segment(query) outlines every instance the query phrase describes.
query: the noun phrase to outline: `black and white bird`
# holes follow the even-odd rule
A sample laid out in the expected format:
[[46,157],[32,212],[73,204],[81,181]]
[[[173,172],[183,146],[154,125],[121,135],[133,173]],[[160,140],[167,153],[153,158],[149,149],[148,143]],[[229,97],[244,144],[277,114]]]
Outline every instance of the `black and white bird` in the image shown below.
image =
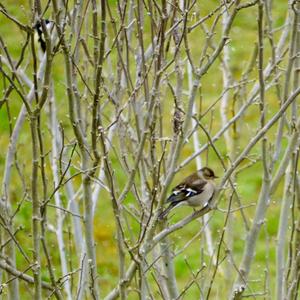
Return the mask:
[[171,195],[167,198],[166,203],[170,203],[169,205],[159,216],[161,219],[167,216],[170,211],[174,208],[184,205],[203,208],[207,206],[212,199],[216,190],[216,185],[214,181],[215,178],[219,177],[215,175],[213,170],[207,167],[205,167],[187,177],[178,185],[173,189]]
[[[34,27],[35,33],[35,39],[40,45],[40,47],[42,51],[42,53],[45,53],[46,49],[46,43],[45,38],[43,34],[41,21],[37,21]],[[44,20],[46,27],[47,31],[50,32],[54,26],[54,22],[47,19],[44,19]]]

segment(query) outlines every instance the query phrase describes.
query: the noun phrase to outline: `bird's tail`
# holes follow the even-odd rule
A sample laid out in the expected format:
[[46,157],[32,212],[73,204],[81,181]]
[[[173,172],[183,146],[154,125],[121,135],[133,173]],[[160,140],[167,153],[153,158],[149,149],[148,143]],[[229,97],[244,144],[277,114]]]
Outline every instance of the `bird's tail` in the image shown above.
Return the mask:
[[171,202],[169,206],[164,210],[161,212],[158,218],[162,220],[163,219],[167,216],[170,211],[179,203],[176,202]]

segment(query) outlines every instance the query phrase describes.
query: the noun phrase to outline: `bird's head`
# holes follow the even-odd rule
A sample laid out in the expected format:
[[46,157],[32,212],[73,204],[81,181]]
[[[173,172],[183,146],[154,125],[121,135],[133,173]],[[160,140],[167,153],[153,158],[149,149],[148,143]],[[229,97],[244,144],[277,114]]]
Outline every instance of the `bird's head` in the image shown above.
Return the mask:
[[212,180],[216,178],[217,178],[219,177],[215,175],[213,170],[207,167],[205,167],[203,168],[198,171],[198,175],[203,178],[207,180]]

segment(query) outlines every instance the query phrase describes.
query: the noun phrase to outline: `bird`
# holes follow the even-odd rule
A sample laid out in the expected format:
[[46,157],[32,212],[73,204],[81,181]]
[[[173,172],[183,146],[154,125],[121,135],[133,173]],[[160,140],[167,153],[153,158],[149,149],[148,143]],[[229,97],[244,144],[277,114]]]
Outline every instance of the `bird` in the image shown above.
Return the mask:
[[173,189],[169,197],[167,198],[166,203],[170,203],[168,207],[159,214],[159,219],[165,218],[172,209],[179,206],[186,205],[192,207],[199,207],[203,208],[207,206],[212,199],[216,190],[216,185],[214,181],[215,178],[219,178],[217,177],[212,169],[208,167],[204,167],[187,177],[179,184]]
[[[37,21],[34,26],[35,34],[35,39],[40,45],[40,47],[43,53],[47,52],[46,51],[46,43],[45,38],[43,34],[41,21]],[[54,24],[54,22],[47,19],[44,19],[45,25],[46,25],[46,29],[50,31],[52,28]]]

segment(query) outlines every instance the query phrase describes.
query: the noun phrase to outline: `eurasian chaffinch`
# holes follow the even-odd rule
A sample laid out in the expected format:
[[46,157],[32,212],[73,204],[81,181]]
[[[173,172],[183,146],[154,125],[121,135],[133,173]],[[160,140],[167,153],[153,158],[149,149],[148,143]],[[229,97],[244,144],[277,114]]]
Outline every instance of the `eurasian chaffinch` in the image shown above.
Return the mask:
[[210,202],[213,197],[216,187],[214,179],[219,177],[214,174],[213,170],[207,167],[204,167],[191,175],[187,177],[179,184],[173,189],[171,195],[167,198],[166,203],[170,203],[168,207],[161,213],[159,217],[162,218],[166,217],[171,210],[175,207],[185,205],[193,207],[199,207],[204,208]]

